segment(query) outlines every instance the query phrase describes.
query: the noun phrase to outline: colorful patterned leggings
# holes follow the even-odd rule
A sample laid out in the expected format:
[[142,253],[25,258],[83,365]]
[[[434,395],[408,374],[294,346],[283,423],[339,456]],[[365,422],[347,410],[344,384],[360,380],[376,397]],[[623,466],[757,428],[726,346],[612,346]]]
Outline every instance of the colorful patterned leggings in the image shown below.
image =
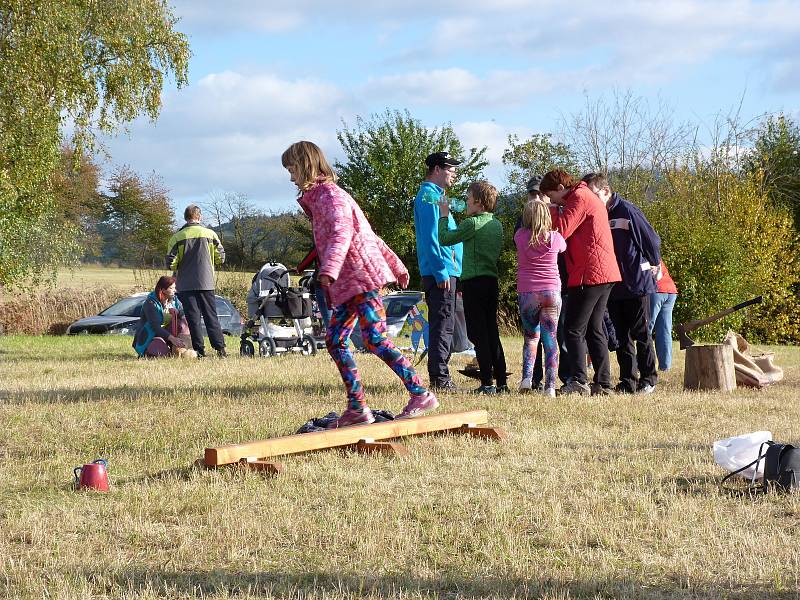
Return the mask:
[[545,355],[545,388],[554,388],[558,369],[559,351],[556,335],[561,305],[561,296],[558,290],[550,291],[524,292],[518,292],[520,312],[524,333],[522,379],[532,378],[535,358],[540,334]]
[[408,358],[403,355],[386,336],[386,318],[382,300],[377,290],[357,295],[334,308],[326,336],[327,349],[339,370],[347,391],[348,408],[360,410],[365,406],[364,392],[353,356],[347,345],[357,317],[365,347],[382,360],[400,377],[408,391],[413,395],[425,394],[426,390]]

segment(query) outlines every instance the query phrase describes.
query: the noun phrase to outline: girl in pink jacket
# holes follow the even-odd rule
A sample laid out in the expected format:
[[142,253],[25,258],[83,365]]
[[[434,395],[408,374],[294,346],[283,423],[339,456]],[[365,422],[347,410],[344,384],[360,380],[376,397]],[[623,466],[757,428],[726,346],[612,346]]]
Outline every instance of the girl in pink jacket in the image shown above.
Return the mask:
[[366,348],[381,359],[400,377],[412,398],[397,418],[416,417],[435,409],[439,405],[435,395],[426,389],[409,361],[386,336],[385,312],[379,290],[387,284],[397,282],[403,289],[408,285],[409,275],[404,265],[391,249],[374,232],[360,208],[348,193],[336,185],[336,176],[319,147],[310,142],[302,141],[290,146],[282,155],[282,163],[299,189],[298,202],[312,222],[313,235],[319,257],[320,267],[317,282],[326,292],[333,310],[326,336],[326,345],[341,374],[347,392],[348,406],[339,419],[331,424],[329,428],[372,423],[374,418],[364,399],[364,391],[348,341],[357,317]]

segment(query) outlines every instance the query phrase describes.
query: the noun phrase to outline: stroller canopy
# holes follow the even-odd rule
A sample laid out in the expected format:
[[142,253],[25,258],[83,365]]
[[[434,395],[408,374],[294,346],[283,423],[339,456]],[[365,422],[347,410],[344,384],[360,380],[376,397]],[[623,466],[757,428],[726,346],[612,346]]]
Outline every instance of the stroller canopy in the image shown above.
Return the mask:
[[290,286],[290,279],[289,272],[283,264],[271,261],[264,264],[258,272],[253,277],[251,287],[247,295],[248,318],[253,319],[256,317],[259,306],[259,299],[278,287],[278,286],[286,288]]

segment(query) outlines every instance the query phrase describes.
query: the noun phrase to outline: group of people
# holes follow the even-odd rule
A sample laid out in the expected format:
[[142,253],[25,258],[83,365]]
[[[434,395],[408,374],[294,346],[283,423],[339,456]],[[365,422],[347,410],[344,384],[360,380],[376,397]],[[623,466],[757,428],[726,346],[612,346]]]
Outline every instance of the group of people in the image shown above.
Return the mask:
[[[497,322],[499,296],[498,261],[503,245],[503,225],[494,215],[499,192],[487,181],[472,182],[464,202],[447,197],[460,162],[446,152],[436,152],[425,158],[426,176],[414,201],[416,249],[429,318],[428,385],[424,384],[407,357],[388,339],[381,290],[391,283],[407,288],[410,274],[400,259],[373,230],[356,201],[337,184],[337,177],[318,145],[303,140],[288,147],[281,159],[298,191],[298,203],[311,221],[317,262],[316,286],[320,301],[331,310],[326,316],[326,346],[340,373],[346,389],[347,407],[331,428],[374,422],[348,341],[357,321],[364,348],[384,361],[403,382],[410,399],[397,418],[418,417],[439,407],[437,393],[457,390],[447,367],[451,356],[457,301],[462,298],[468,338],[474,345],[481,381],[474,393],[493,394],[509,392],[507,367]],[[517,288],[524,338],[521,392],[540,390],[549,397],[556,396],[556,377],[562,380],[561,394],[651,393],[657,384],[656,353],[661,370],[669,369],[671,358],[671,311],[677,291],[660,256],[660,240],[640,209],[612,191],[605,176],[592,173],[575,182],[566,171],[554,170],[528,181],[527,198],[513,235],[517,253]],[[187,224],[171,239],[168,263],[178,273],[177,281],[160,281],[149,301],[163,304],[160,310],[148,310],[142,318],[153,324],[133,342],[141,356],[147,354],[158,322],[170,300],[186,313],[194,351],[204,356],[200,316],[204,317],[213,349],[225,357],[225,343],[213,308],[213,266],[225,260],[222,245],[214,232],[201,226],[198,206],[186,208]],[[608,332],[609,327],[616,333],[620,380],[616,387],[611,384]],[[588,381],[587,354],[595,373],[592,382]],[[466,212],[457,224],[452,210]],[[170,345],[181,341],[165,337]],[[651,341],[654,326],[657,343]]]

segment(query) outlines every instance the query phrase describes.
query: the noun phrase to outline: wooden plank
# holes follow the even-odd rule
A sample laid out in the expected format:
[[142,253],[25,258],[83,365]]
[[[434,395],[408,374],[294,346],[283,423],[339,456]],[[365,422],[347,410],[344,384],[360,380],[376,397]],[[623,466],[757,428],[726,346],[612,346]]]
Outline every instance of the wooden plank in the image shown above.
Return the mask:
[[271,461],[258,460],[254,460],[250,458],[241,459],[240,463],[243,467],[268,474],[273,475],[277,475],[283,472],[284,468],[283,463]]
[[508,439],[508,434],[504,429],[497,427],[481,427],[471,424],[467,424],[457,429],[451,430],[452,433],[459,433],[487,439],[490,439],[502,441]]
[[367,440],[361,440],[351,447],[353,450],[360,453],[377,453],[395,456],[409,456],[409,451],[405,446],[399,442],[393,441],[376,441],[369,439]]
[[207,466],[216,466],[233,463],[248,457],[266,458],[315,450],[352,445],[366,438],[381,440],[446,430],[458,429],[465,424],[485,424],[488,420],[487,410],[476,410],[396,420],[303,434],[298,434],[240,444],[233,444],[205,449],[204,461]]

